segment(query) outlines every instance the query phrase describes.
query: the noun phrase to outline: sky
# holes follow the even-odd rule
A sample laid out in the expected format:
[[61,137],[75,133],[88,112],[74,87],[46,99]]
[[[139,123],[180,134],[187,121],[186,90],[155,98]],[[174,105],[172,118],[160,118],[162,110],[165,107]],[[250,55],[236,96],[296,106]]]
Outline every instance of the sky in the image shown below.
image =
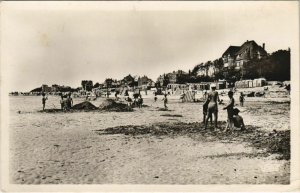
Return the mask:
[[241,46],[246,40],[255,40],[258,45],[265,43],[266,52],[271,53],[279,49],[292,49],[298,46],[299,18],[297,1],[282,2],[278,1],[239,2],[233,1],[229,2],[223,1],[221,2],[129,2],[125,3],[107,2],[92,2],[88,3],[80,2],[67,3],[63,2],[33,2],[21,6],[22,2],[6,2],[2,8],[1,29],[1,59],[2,77],[6,78],[10,91],[29,91],[44,84],[50,85],[55,84],[77,87],[81,85],[81,80],[91,80],[102,83],[106,78],[120,79],[129,74],[140,76],[146,75],[155,81],[160,74],[180,69],[186,71],[203,62],[220,58],[225,50],[231,45]]

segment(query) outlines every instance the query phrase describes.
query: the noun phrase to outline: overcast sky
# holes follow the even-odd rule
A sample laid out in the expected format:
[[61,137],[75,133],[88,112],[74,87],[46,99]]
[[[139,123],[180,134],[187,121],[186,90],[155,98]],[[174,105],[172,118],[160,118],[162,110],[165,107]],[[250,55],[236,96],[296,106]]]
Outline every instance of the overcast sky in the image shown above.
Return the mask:
[[52,7],[49,1],[45,7],[42,3],[34,2],[32,9],[29,3],[25,6],[13,6],[13,4],[5,4],[2,16],[2,30],[1,65],[7,67],[5,71],[9,76],[9,90],[27,91],[45,84],[50,85],[54,84],[67,85],[74,87],[80,86],[81,80],[92,80],[96,82],[102,82],[107,78],[114,78],[119,79],[129,74],[136,75],[147,75],[154,80],[162,73],[180,69],[185,70],[192,69],[196,64],[219,58],[230,45],[235,45],[239,46],[247,40],[255,40],[259,45],[266,44],[266,51],[270,53],[279,49],[293,48],[298,42],[297,36],[298,26],[298,10],[297,1],[289,2],[232,2],[193,2],[199,6],[192,6],[187,3],[182,7],[170,8],[175,4],[166,2],[159,9],[153,5],[148,7],[141,3],[119,10],[111,10],[115,4],[105,10],[105,6],[94,6],[90,9],[86,4],[73,3],[71,6],[65,3],[57,7]]

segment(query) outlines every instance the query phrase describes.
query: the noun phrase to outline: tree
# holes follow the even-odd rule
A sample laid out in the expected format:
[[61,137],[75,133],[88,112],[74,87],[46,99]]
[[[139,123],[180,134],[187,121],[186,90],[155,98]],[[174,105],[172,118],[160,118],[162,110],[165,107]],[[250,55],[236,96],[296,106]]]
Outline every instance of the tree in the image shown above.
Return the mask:
[[198,72],[200,68],[203,64],[204,63],[202,63],[197,65],[192,69],[191,74],[192,75],[197,75]]
[[93,87],[93,82],[90,80],[82,80],[81,84],[83,89],[87,91],[91,91]]
[[107,78],[107,80],[106,78],[104,82],[107,88],[111,88],[112,87],[113,79],[111,78]]
[[288,50],[279,50],[264,58],[260,59],[255,59],[248,62],[243,65],[244,74],[244,78],[247,79],[253,79],[263,77],[267,79],[268,80],[275,80],[279,81],[290,80],[290,51]]
[[101,86],[100,85],[98,82],[94,84],[96,85],[93,86],[93,88],[97,88]]

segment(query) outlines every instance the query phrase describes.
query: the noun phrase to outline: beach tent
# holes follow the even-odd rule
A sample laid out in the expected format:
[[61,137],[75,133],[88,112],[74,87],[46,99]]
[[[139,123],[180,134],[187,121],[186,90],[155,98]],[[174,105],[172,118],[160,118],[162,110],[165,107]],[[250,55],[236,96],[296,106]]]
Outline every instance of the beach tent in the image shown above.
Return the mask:
[[266,79],[262,78],[257,78],[259,79],[254,79],[253,82],[253,87],[261,87],[267,85],[267,83]]
[[188,92],[184,93],[184,95],[182,99],[183,102],[194,102],[195,98],[195,92],[191,91],[186,91]]
[[251,80],[246,80],[248,84],[248,88],[252,88],[253,86],[253,81]]

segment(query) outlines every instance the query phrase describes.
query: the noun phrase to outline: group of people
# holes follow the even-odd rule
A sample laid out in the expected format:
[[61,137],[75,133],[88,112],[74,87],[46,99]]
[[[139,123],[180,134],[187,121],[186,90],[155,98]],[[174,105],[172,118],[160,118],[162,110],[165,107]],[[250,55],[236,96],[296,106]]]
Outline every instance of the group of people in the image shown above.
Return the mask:
[[[204,95],[206,99],[203,105],[203,121],[205,124],[205,130],[207,127],[210,119],[211,125],[214,116],[214,125],[215,129],[219,127],[217,126],[218,116],[218,105],[223,101],[220,100],[218,92],[216,90],[216,85],[212,84],[211,87],[211,92]],[[229,101],[227,105],[222,109],[227,111],[227,123],[226,127],[224,131],[232,130],[233,126],[239,127],[244,131],[245,127],[243,119],[239,114],[240,111],[236,108],[234,108],[235,104],[235,101],[233,97],[234,92],[231,89],[228,93]],[[131,110],[133,106],[138,106],[136,107],[142,108],[143,104],[143,99],[141,93],[136,93],[132,95],[134,99],[133,101],[128,95],[125,99],[127,102],[128,110]],[[73,100],[70,93],[64,96],[61,92],[61,98],[60,102],[62,110],[70,110],[73,105]],[[42,94],[42,98],[43,110],[45,110],[45,104],[48,99],[44,92]],[[164,103],[164,109],[168,109],[167,105],[168,101],[167,94],[165,94],[162,100]],[[243,106],[244,102],[244,95],[241,91],[240,97],[239,95],[240,106]],[[157,96],[155,92],[154,102],[157,102]],[[117,93],[114,97],[118,98]]]
[[64,110],[70,110],[72,108],[73,104],[73,100],[71,96],[71,93],[69,93],[66,95],[60,94],[61,98],[60,102],[61,106],[61,109]]
[[[59,95],[61,98],[60,102],[61,106],[61,110],[70,110],[72,108],[73,104],[73,100],[71,96],[71,93],[65,94],[67,95],[63,95],[61,92]],[[45,110],[46,102],[48,99],[48,98],[45,93],[42,93],[42,101],[43,111]]]
[[[212,84],[211,87],[212,91],[211,92],[207,94],[207,96],[206,100],[203,105],[203,121],[205,124],[205,130],[207,127],[209,119],[212,124],[212,116],[214,116],[214,126],[216,130],[218,128],[217,124],[218,116],[218,105],[221,101],[219,98],[218,92],[216,90],[216,85]],[[233,129],[233,126],[238,127],[240,127],[242,131],[243,130],[245,129],[245,125],[244,124],[243,119],[239,114],[240,111],[236,108],[234,108],[235,102],[233,95],[234,93],[231,89],[228,93],[229,101],[227,105],[223,108],[223,110],[227,110],[227,124],[224,131],[228,131]],[[243,106],[244,96],[242,92],[240,98],[241,106]]]
[[133,105],[134,106],[137,106],[138,108],[142,108],[143,104],[143,99],[141,95],[142,94],[135,95],[134,93],[134,100],[128,96],[124,99],[128,102],[127,103],[128,110],[132,110]]

